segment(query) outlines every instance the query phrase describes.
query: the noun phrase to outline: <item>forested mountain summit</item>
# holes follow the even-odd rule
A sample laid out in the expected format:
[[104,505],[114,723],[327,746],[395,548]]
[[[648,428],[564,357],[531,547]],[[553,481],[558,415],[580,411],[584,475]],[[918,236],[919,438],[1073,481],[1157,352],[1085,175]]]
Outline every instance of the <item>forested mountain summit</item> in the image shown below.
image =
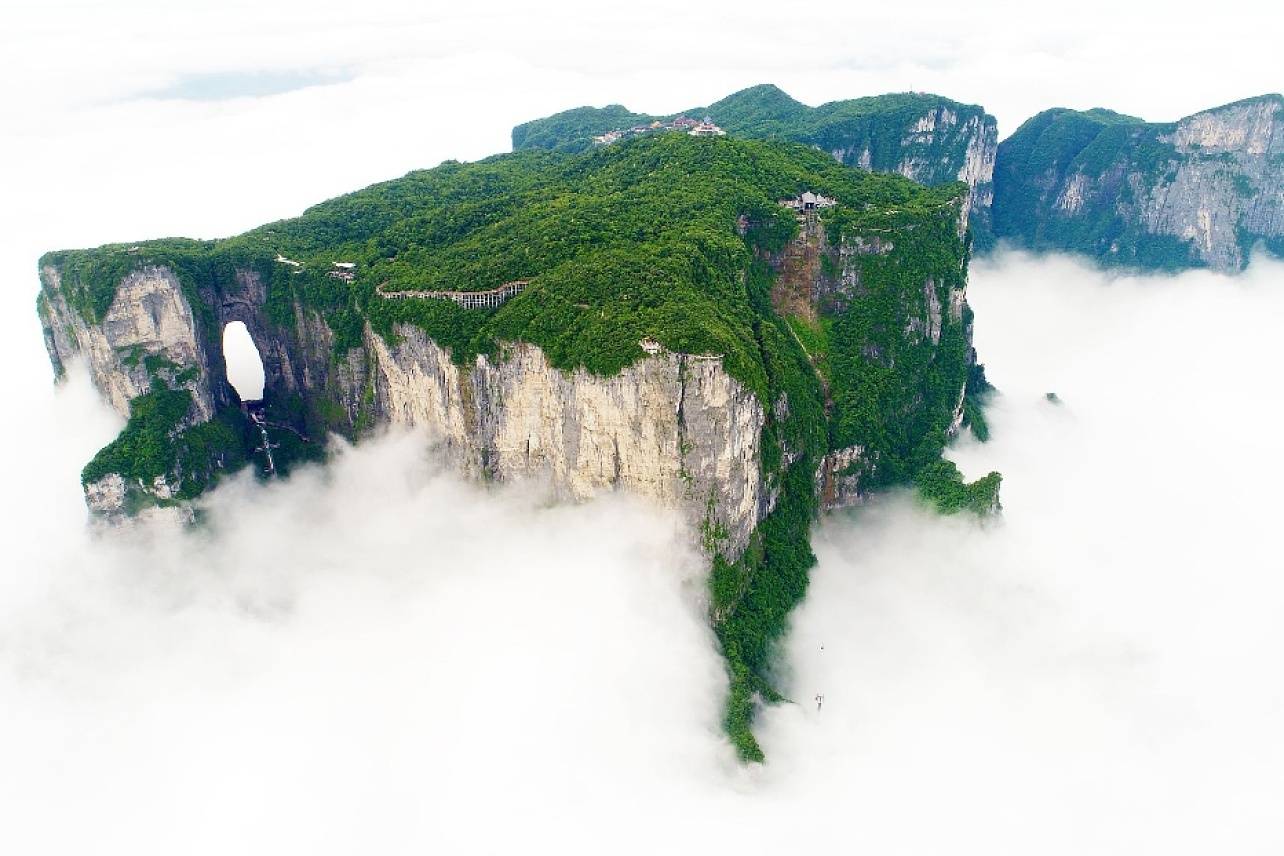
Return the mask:
[[[799,142],[823,150],[842,163],[877,172],[896,173],[931,187],[963,181],[969,188],[966,208],[977,248],[990,247],[989,212],[992,176],[997,149],[997,122],[983,108],[927,93],[896,93],[829,102],[813,108],[798,101],[773,84],[760,84],[739,91],[709,105],[666,115],[637,114],[618,104],[601,108],[580,107],[518,125],[512,131],[513,150],[540,149],[579,151],[633,137],[674,131],[691,134],[718,132],[738,137]],[[712,127],[696,127],[707,119]]]

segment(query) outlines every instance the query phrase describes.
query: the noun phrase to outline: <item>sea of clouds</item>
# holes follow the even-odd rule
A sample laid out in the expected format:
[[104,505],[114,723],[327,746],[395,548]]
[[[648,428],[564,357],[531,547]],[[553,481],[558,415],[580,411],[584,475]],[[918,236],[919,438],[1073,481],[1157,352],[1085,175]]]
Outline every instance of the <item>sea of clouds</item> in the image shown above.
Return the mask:
[[1005,511],[999,519],[939,518],[900,493],[821,521],[812,539],[820,561],[779,656],[779,685],[795,702],[764,710],[758,727],[769,763],[739,766],[718,725],[727,681],[703,612],[704,568],[673,514],[624,495],[559,507],[536,485],[478,487],[437,468],[429,437],[403,433],[336,450],[331,463],[264,486],[242,474],[206,499],[207,528],[103,537],[87,527],[78,470],[122,426],[77,371],[55,392],[34,315],[35,259],[45,250],[164,235],[223,236],[296,212],[315,201],[449,158],[476,158],[504,149],[513,123],[586,102],[668,112],[768,80],[811,103],[887,91],[930,90],[988,106],[1006,135],[1037,109],[1105,105],[1162,120],[1278,87],[1274,29],[1253,25],[1256,3],[1229,3],[1215,17],[1175,15],[1165,3],[1083,3],[1075,16],[1012,15],[1001,3],[823,11],[823,21],[765,4],[531,7],[438,10],[407,2],[86,3],[57,0],[6,11],[1,34],[0,366],[5,367],[4,480],[0,503],[0,852],[17,854],[866,852],[880,854],[1279,854],[1284,762],[1279,506],[1279,331],[1284,320],[1284,265],[1259,258],[1244,276],[1110,277],[1071,259],[1007,253],[972,265],[978,348],[999,391],[991,404],[992,442],[960,441],[949,453],[971,477],[1001,469]]
[[[160,529],[105,537],[85,527],[74,470],[120,426],[81,377],[32,401],[23,420],[31,449],[5,493],[8,569],[0,579],[0,845],[19,853],[424,852],[692,852],[731,846],[750,852],[823,848],[888,853],[1275,853],[1284,841],[1275,819],[1284,788],[1279,561],[1273,548],[1283,464],[1272,433],[1284,407],[1275,388],[1276,332],[1284,318],[1284,264],[1259,259],[1245,276],[1108,277],[1074,260],[1007,253],[973,267],[978,342],[996,386],[989,444],[961,441],[950,452],[968,474],[1004,471],[1004,513],[999,519],[939,518],[902,493],[824,519],[813,539],[820,562],[780,657],[780,686],[795,702],[765,710],[759,727],[769,763],[749,770],[737,764],[717,725],[726,680],[703,614],[703,566],[673,514],[618,494],[574,507],[551,504],[538,484],[482,488],[438,469],[428,437],[403,433],[335,451],[333,463],[264,487],[243,474],[208,497],[208,528],[189,534]],[[30,390],[48,381],[33,360]]]

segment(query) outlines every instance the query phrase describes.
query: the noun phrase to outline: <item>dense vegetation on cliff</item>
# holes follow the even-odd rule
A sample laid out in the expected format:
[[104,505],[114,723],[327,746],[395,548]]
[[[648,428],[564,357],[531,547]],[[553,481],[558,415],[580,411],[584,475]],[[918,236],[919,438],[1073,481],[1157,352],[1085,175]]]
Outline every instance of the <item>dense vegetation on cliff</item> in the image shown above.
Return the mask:
[[[899,177],[849,169],[824,152],[799,144],[663,134],[576,154],[531,150],[468,164],[448,163],[317,205],[301,216],[220,241],[167,240],[48,254],[41,263],[58,269],[63,297],[90,323],[102,317],[122,276],[144,265],[164,265],[175,272],[196,311],[242,293],[247,270],[259,274],[269,322],[289,331],[313,311],[333,334],[331,359],[338,363],[363,344],[366,324],[379,336],[396,341],[399,325],[419,326],[462,364],[519,340],[540,346],[554,366],[611,375],[644,356],[641,341],[649,338],[676,352],[721,354],[726,371],[757,395],[768,415],[762,438],[762,471],[778,502],[734,563],[721,556],[717,532],[705,533],[714,564],[710,585],[711,613],[733,680],[726,725],[743,758],[762,758],[750,728],[755,697],[775,697],[769,678],[771,650],[805,588],[813,558],[807,535],[818,506],[814,478],[828,449],[859,445],[868,486],[915,482],[945,510],[984,504],[972,495],[992,495],[997,482],[969,488],[938,460],[969,369],[968,320],[940,311],[966,275],[967,240],[958,231],[963,185],[929,189]],[[852,291],[829,312],[812,354],[803,348],[795,321],[773,310],[770,258],[797,234],[795,214],[777,203],[807,190],[836,199],[824,218],[836,246],[852,236],[895,235],[895,249],[854,257]],[[183,391],[159,389],[136,400],[129,427],[87,470],[87,477],[112,472],[143,480],[207,460],[219,451],[180,430]],[[403,290],[482,291],[520,278],[529,286],[498,308],[466,309],[445,298],[383,296]],[[905,334],[933,300],[941,317],[939,341]],[[326,427],[351,431],[342,411]]]
[[[66,297],[92,321],[102,316],[122,275],[144,264],[169,265],[195,293],[236,290],[235,268],[256,269],[269,284],[269,300],[281,325],[293,323],[292,302],[320,311],[338,335],[337,350],[357,345],[362,317],[388,337],[397,322],[418,324],[463,363],[479,352],[493,353],[499,340],[523,340],[542,346],[556,366],[611,374],[642,356],[639,340],[650,337],[676,351],[724,354],[729,372],[765,398],[766,379],[752,331],[753,316],[741,280],[755,242],[777,247],[793,233],[792,214],[775,203],[808,189],[834,196],[870,220],[940,219],[941,207],[957,196],[956,187],[926,190],[900,178],[853,171],[806,147],[668,135],[639,140],[573,157],[537,151],[501,156],[470,164],[448,163],[318,205],[301,216],[220,241],[169,240],[48,254],[41,262],[59,267]],[[495,312],[462,309],[446,300],[385,300],[377,290],[485,290],[519,278],[531,285]],[[356,263],[355,280],[350,283],[329,275],[336,260]],[[742,214],[755,224],[748,242],[736,232]],[[275,261],[278,255],[301,263],[302,268]]]
[[[189,418],[193,395],[186,389],[173,389],[163,377],[155,375],[152,390],[131,400],[129,419],[117,438],[101,449],[81,471],[82,484],[90,484],[114,473],[123,477],[131,513],[147,505],[157,504],[157,498],[149,492],[132,490],[133,484],[153,485],[156,478],[164,479],[172,496],[159,503],[194,499],[212,486],[222,476],[252,463],[261,441],[260,431],[238,407],[223,407],[208,421],[192,424]],[[274,463],[277,472],[284,475],[298,462],[319,460],[321,450],[288,431],[272,431]]]
[[[774,85],[764,84],[743,89],[707,106],[665,116],[635,113],[618,104],[602,108],[580,107],[516,126],[511,133],[514,151],[537,149],[578,152],[593,148],[593,137],[612,131],[623,131],[657,122],[665,125],[680,116],[697,119],[708,117],[725,132],[736,137],[799,142],[823,150],[845,164],[874,171],[902,173],[932,187],[957,182],[969,158],[988,148],[991,153],[997,140],[996,121],[981,108],[927,93],[896,93],[830,102],[814,108],[799,102]],[[988,223],[988,206],[979,201],[972,209],[974,237],[978,247],[989,247],[993,241]],[[973,179],[988,187],[988,177],[977,176]]]
[[206,488],[217,470],[237,468],[247,461],[246,450],[253,447],[254,433],[242,413],[228,409],[216,418],[184,430],[183,424],[191,404],[191,394],[187,390],[170,388],[161,381],[154,390],[132,400],[129,422],[116,439],[97,453],[82,472],[82,480],[88,484],[112,473],[119,474],[128,481],[140,480],[147,483],[158,477],[171,477],[176,471],[183,478],[176,499],[192,498]]
[[[1147,187],[1157,182],[1177,158],[1176,149],[1160,137],[1175,130],[1176,124],[1149,124],[1138,118],[1102,109],[1083,111],[1051,109],[1032,117],[1000,145],[1001,157],[996,169],[993,226],[996,237],[1016,240],[1035,248],[1054,248],[1080,252],[1118,263],[1173,270],[1190,265],[1194,260],[1190,243],[1171,236],[1150,234],[1122,216],[1116,207],[1120,197],[1130,201],[1135,190],[1128,177],[1135,173]],[[1116,192],[1091,196],[1070,216],[1053,216],[1062,181],[1076,173],[1105,178]],[[1111,247],[1126,248],[1122,255]]]
[[867,167],[876,171],[893,171],[909,153],[929,164],[941,164],[941,173],[929,177],[925,183],[942,184],[957,180],[957,166],[949,170],[950,156],[944,149],[954,143],[942,138],[925,148],[905,143],[905,132],[925,115],[942,107],[961,117],[986,117],[982,108],[926,93],[896,93],[830,102],[814,108],[797,101],[773,84],[760,84],[732,94],[705,107],[696,107],[666,116],[635,113],[620,105],[577,108],[515,126],[512,132],[513,150],[539,149],[578,152],[590,149],[594,135],[658,121],[667,122],[680,115],[696,118],[709,117],[728,134],[746,138],[795,141],[816,146],[830,153],[852,151],[853,158],[843,160],[854,165],[861,150],[870,152]]

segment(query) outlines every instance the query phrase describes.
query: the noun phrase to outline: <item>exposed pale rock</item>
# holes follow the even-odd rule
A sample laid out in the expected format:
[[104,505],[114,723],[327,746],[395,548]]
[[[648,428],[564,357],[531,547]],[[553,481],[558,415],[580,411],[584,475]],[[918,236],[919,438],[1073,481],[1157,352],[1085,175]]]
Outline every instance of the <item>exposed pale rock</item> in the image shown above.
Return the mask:
[[862,139],[847,145],[830,145],[827,149],[836,160],[868,170],[894,172],[919,183],[933,185],[956,180],[968,184],[962,229],[975,219],[974,227],[982,231],[988,241],[990,219],[989,210],[993,200],[993,178],[998,146],[997,126],[993,118],[982,113],[963,116],[950,106],[940,105],[925,112],[906,125],[900,138],[897,159],[891,163],[875,163],[870,146]]
[[162,363],[160,374],[176,386],[178,376],[186,369],[196,368],[181,385],[193,392],[193,422],[207,421],[216,411],[204,370],[208,360],[188,302],[176,277],[167,267],[147,266],[129,274],[120,283],[115,298],[99,324],[90,324],[66,304],[61,291],[60,272],[48,266],[42,272],[50,287],[43,292],[42,312],[47,345],[55,365],[64,365],[82,353],[86,358],[94,384],[117,412],[127,418],[130,400],[151,390],[152,382],[147,363],[149,357]]
[[829,510],[856,505],[863,501],[865,495],[861,483],[861,464],[864,460],[864,449],[860,446],[852,446],[832,451],[823,458],[816,474],[816,488],[822,508]]
[[496,361],[481,355],[471,367],[456,367],[447,353],[415,327],[400,326],[393,347],[368,330],[367,339],[373,362],[377,414],[388,424],[425,427],[466,470],[504,481],[544,475],[562,493],[581,500],[605,488],[620,487],[684,509],[694,524],[708,517],[727,531],[727,553],[738,556],[761,516],[768,511],[758,457],[764,411],[757,398],[723,370],[720,358],[662,352],[648,356],[610,378],[598,377],[582,369],[566,373],[551,366],[540,349],[523,343],[505,347]]
[[1181,121],[1170,139],[1182,156],[1174,170],[1155,186],[1146,188],[1138,216],[1147,230],[1194,241],[1201,258],[1213,268],[1232,271],[1245,265],[1247,247],[1240,236],[1284,237],[1284,107],[1270,100],[1259,100],[1201,113]]
[[[424,427],[466,471],[500,480],[545,476],[560,493],[578,499],[617,486],[684,509],[694,524],[708,522],[726,533],[725,553],[736,557],[774,500],[764,489],[758,449],[766,414],[755,396],[723,370],[720,358],[671,353],[653,344],[645,358],[611,378],[554,369],[537,346],[508,345],[495,360],[484,357],[462,369],[418,328],[401,326],[393,346],[367,328],[364,347],[332,360],[333,334],[321,318],[296,306],[293,332],[273,331],[262,320],[266,291],[257,274],[239,270],[236,288],[220,300],[216,326],[208,331],[198,322],[176,277],[166,268],[148,266],[126,277],[101,324],[88,324],[62,300],[58,271],[48,268],[43,315],[50,354],[57,366],[83,353],[96,386],[122,415],[128,415],[130,400],[152,389],[146,357],[163,358],[170,379],[187,370],[194,403],[184,426],[206,421],[228,400],[221,347],[221,326],[230,320],[244,320],[264,359],[267,387],[271,394],[331,390],[352,426],[361,415],[363,391],[372,390],[368,427],[384,424]],[[102,518],[122,518],[132,492],[139,493],[144,508],[169,508],[175,489],[164,477],[135,486],[113,473],[85,487],[87,505]],[[217,384],[223,396],[211,395],[211,384]]]
[[[1223,271],[1240,271],[1259,242],[1275,252],[1284,252],[1284,98],[1269,95],[1215,108],[1171,123],[1151,124],[1125,117],[1051,110],[1032,119],[999,148],[999,194],[993,205],[999,237],[1017,240],[1035,248],[1084,252],[1108,263],[1169,268],[1204,266]],[[1036,153],[1057,150],[1055,160]]]
[[91,512],[102,515],[115,515],[124,513],[125,503],[126,487],[124,478],[119,473],[110,473],[99,480],[85,484],[84,489],[87,504]]
[[119,473],[111,473],[84,486],[86,505],[97,521],[110,527],[116,527],[140,524],[186,525],[194,520],[194,513],[189,505],[171,502],[175,493],[163,475],[156,477],[150,487],[140,483],[133,487],[142,488],[137,495],[145,497],[142,507],[130,509],[130,486]]

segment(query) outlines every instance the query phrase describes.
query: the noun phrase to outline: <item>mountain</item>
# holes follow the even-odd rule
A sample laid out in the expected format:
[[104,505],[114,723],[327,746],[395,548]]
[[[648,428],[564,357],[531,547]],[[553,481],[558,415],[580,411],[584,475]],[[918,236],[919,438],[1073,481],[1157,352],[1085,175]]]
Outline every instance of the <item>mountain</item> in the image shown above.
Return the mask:
[[1229,273],[1244,268],[1255,245],[1284,256],[1284,96],[1266,95],[1211,109],[1171,123],[1152,123],[1106,110],[1047,110],[1030,119],[999,146],[994,181],[993,225],[996,236],[1033,249],[1084,253],[1106,264],[1170,270],[1202,266]]
[[963,180],[968,186],[967,207],[976,247],[990,247],[989,211],[997,143],[997,123],[982,108],[930,94],[900,93],[832,102],[813,108],[797,101],[774,85],[764,84],[744,89],[706,107],[695,107],[666,117],[634,113],[617,104],[603,108],[581,107],[516,126],[511,133],[514,151],[535,148],[577,152],[592,148],[595,136],[658,122],[669,123],[681,116],[712,119],[723,131],[738,137],[795,141],[820,148],[845,164],[879,172],[897,173],[925,185],[937,186]]
[[[976,394],[985,386],[971,343],[962,183],[929,189],[902,178],[848,169],[823,152],[796,144],[665,134],[573,154],[534,150],[416,172],[315,206],[302,215],[220,241],[171,239],[47,253],[40,261],[39,311],[55,372],[83,355],[96,386],[129,423],[84,469],[87,502],[100,518],[189,514],[187,502],[246,462],[284,475],[297,461],[319,457],[328,431],[356,439],[387,425],[423,426],[464,472],[499,481],[542,474],[566,497],[584,497],[609,486],[634,491],[683,510],[711,562],[709,611],[733,679],[725,726],[745,759],[762,757],[750,728],[756,698],[776,698],[766,676],[771,647],[807,586],[810,524],[819,508],[849,504],[884,484],[913,483],[942,510],[997,508],[998,474],[968,485],[940,455],[948,436],[969,419],[981,430]],[[232,320],[245,323],[265,363],[264,401],[241,403],[226,379],[221,332]]]

